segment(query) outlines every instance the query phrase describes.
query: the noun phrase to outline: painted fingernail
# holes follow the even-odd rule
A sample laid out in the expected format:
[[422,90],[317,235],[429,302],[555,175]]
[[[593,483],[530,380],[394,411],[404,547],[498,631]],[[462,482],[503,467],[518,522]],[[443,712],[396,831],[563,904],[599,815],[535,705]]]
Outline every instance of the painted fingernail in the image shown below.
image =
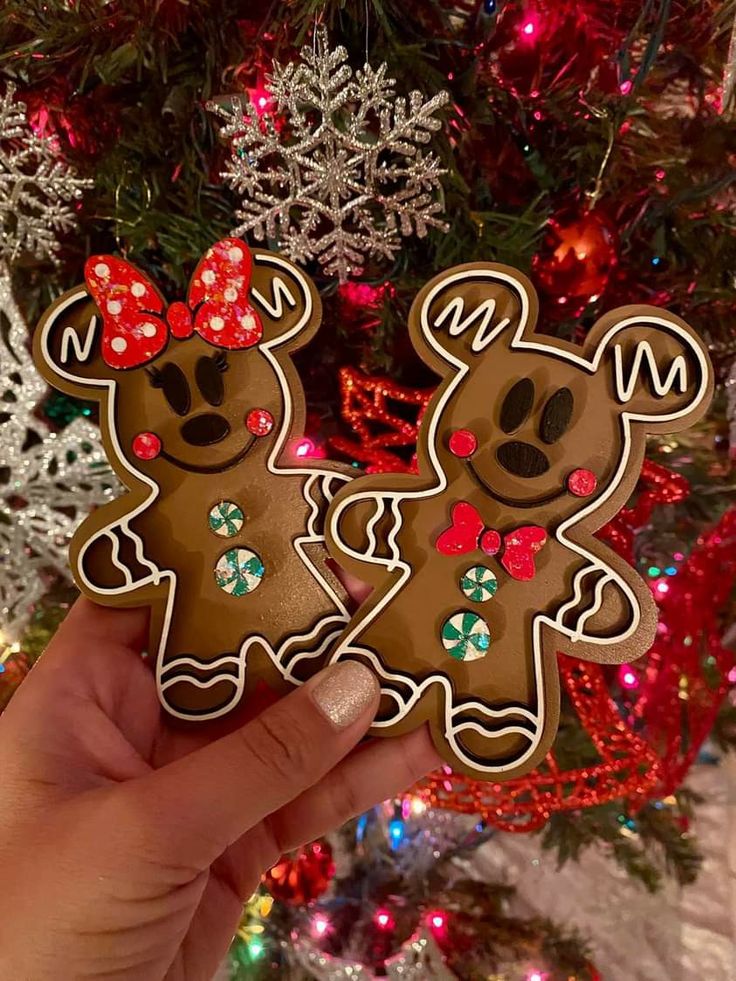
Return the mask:
[[377,679],[368,667],[356,661],[343,661],[326,669],[312,693],[312,697],[320,711],[336,728],[344,728],[356,721],[376,698],[379,688]]

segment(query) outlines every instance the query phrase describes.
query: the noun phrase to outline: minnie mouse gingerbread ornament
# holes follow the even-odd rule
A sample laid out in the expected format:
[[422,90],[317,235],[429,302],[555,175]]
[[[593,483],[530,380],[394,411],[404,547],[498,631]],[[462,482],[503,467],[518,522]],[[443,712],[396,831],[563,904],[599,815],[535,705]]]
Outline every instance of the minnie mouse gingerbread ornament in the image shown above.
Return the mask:
[[347,619],[343,589],[326,566],[322,522],[325,506],[346,475],[336,467],[311,466],[293,453],[294,439],[303,433],[304,397],[288,353],[307,342],[319,324],[320,302],[312,283],[285,258],[265,251],[250,251],[243,241],[229,237],[210,248],[193,274],[186,301],[167,304],[147,277],[119,257],[96,255],[85,264],[85,284],[62,296],[43,317],[34,338],[36,363],[48,382],[68,393],[100,402],[100,423],[108,458],[129,492],[92,514],[79,529],[71,545],[70,560],[80,590],[106,606],[151,606],[150,651],[154,655],[161,702],[176,717],[203,720],[224,714],[238,703],[246,686],[265,676],[275,686],[300,682],[320,666]]
[[559,712],[558,652],[598,662],[620,663],[641,656],[652,645],[657,613],[648,586],[629,565],[593,536],[633,493],[644,454],[646,436],[683,430],[705,413],[712,394],[712,370],[702,343],[685,322],[655,307],[631,306],[610,312],[595,324],[582,347],[535,333],[537,298],[529,281],[513,269],[487,262],[456,267],[437,277],[422,290],[411,309],[409,332],[417,352],[443,379],[423,418],[418,439],[418,475],[369,475],[339,490],[327,514],[327,541],[334,558],[350,572],[370,582],[375,589],[353,617],[332,659],[362,658],[381,678],[383,699],[374,730],[378,735],[405,732],[428,720],[437,749],[452,767],[476,778],[498,781],[530,771],[547,752],[556,731]]

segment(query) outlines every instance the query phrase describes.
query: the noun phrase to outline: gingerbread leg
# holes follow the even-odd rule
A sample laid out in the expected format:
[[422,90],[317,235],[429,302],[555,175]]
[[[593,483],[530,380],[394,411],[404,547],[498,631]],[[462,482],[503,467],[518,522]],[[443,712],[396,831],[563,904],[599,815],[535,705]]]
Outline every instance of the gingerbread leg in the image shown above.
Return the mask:
[[215,617],[208,612],[206,602],[184,602],[184,596],[197,596],[196,592],[182,589],[178,583],[164,616],[157,660],[156,676],[161,702],[171,715],[184,719],[205,719],[219,717],[234,708],[242,697],[245,687],[246,664],[240,653],[241,626],[235,618]]

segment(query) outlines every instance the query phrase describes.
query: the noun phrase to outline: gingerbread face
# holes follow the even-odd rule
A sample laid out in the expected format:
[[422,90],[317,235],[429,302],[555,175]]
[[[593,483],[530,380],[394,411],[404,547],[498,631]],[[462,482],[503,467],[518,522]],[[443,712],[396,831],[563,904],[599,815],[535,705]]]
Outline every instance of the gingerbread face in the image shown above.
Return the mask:
[[321,513],[346,474],[337,467],[307,465],[293,453],[293,441],[303,433],[304,402],[289,352],[305,343],[318,326],[320,309],[317,293],[304,275],[282,257],[261,250],[251,254],[243,241],[227,238],[210,249],[193,274],[186,300],[167,304],[149,278],[115,256],[93,256],[86,265],[86,284],[61,298],[41,321],[34,340],[37,363],[48,380],[66,392],[99,400],[101,429],[108,457],[129,492],[89,517],[72,541],[71,562],[79,587],[96,601],[111,605],[151,605],[150,652],[154,654],[161,701],[170,713],[181,718],[213,718],[235,707],[246,688],[264,679],[276,689],[304,681],[321,663],[347,618],[343,589],[326,565]]
[[[283,424],[283,407],[279,382],[271,364],[258,349],[231,351],[214,349],[199,336],[182,340],[172,339],[164,352],[145,365],[121,373],[118,381],[119,401],[117,428],[121,449],[131,463],[163,484],[179,482],[188,473],[214,475],[238,466],[251,456],[259,458],[262,466]],[[141,418],[145,418],[149,428],[141,431]]]
[[634,491],[648,434],[683,429],[706,411],[712,388],[710,365],[700,342],[682,321],[656,308],[628,307],[610,313],[594,326],[582,347],[535,333],[537,298],[525,277],[505,267],[481,263],[448,271],[423,289],[411,310],[410,333],[417,351],[443,379],[424,416],[418,441],[419,474],[361,477],[339,493],[328,514],[328,542],[335,559],[376,587],[351,622],[334,657],[358,657],[370,663],[381,677],[384,697],[376,732],[403,732],[428,720],[437,747],[451,765],[481,779],[504,779],[532,768],[545,753],[556,731],[559,699],[556,652],[599,661],[630,661],[650,648],[657,614],[647,586],[627,564],[592,536]]

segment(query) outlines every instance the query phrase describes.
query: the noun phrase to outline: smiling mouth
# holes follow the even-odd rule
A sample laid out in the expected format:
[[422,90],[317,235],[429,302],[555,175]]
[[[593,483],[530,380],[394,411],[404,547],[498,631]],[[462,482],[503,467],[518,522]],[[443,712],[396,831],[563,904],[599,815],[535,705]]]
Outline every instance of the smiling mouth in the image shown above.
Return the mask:
[[479,473],[473,465],[471,460],[467,458],[466,463],[471,473],[480,484],[498,501],[508,506],[520,508],[531,508],[546,504],[565,494],[565,489],[559,490],[545,496],[531,500],[527,499],[516,499],[505,496],[501,494],[486,481]]
[[178,467],[187,471],[195,473],[209,474],[222,472],[234,466],[243,460],[252,447],[256,440],[256,436],[253,434],[250,438],[235,456],[221,463],[213,465],[202,465],[185,462],[161,449],[159,456]]

